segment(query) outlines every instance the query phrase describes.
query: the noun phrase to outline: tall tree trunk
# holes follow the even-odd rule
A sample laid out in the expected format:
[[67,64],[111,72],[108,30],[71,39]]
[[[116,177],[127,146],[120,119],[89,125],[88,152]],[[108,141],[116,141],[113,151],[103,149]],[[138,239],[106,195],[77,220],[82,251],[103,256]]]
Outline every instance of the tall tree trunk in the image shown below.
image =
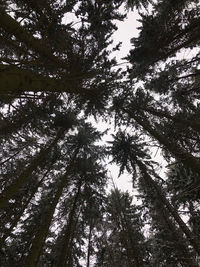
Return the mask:
[[160,207],[156,206],[156,210],[157,210],[163,222],[163,226],[170,232],[170,237],[173,241],[174,248],[178,259],[180,263],[184,265],[186,267],[196,267],[199,265],[198,264],[195,260],[195,255],[189,252],[188,247],[185,242],[183,235],[180,232],[176,227],[169,217],[168,211],[166,209],[162,204],[160,201],[159,206]]
[[2,192],[2,196],[0,198],[0,209],[5,207],[7,206],[9,201],[17,192],[17,191],[25,185],[31,175],[37,168],[42,161],[45,160],[46,156],[57,142],[61,137],[64,131],[62,130],[60,130],[57,135],[55,139],[46,147],[39,152],[38,154],[32,161],[29,165],[20,175],[11,185]]
[[19,97],[19,95],[26,91],[37,92],[66,92],[72,94],[81,95],[82,98],[88,99],[96,95],[96,91],[85,88],[82,87],[81,83],[81,79],[93,77],[98,73],[93,73],[83,74],[79,76],[72,78],[66,78],[62,80],[57,78],[48,77],[29,70],[21,69],[15,66],[0,64],[0,85],[1,83],[0,91],[0,95],[10,95],[10,97]]
[[[135,254],[135,250],[134,245],[133,247],[131,243],[131,249],[128,241],[130,239],[127,236],[127,234],[124,230],[121,234],[120,232],[120,238],[121,242],[123,245],[125,249],[127,257],[127,262],[129,267],[139,267],[137,260],[137,258]],[[136,258],[136,262],[135,260]]]
[[53,53],[44,42],[44,41],[35,37],[30,33],[14,19],[9,15],[1,8],[0,11],[0,20],[1,28],[2,28],[8,33],[15,36],[18,40],[22,42],[30,49],[34,51],[40,55],[40,57],[47,59],[51,61],[51,64],[55,64],[59,67],[66,68],[67,64],[63,61],[60,60],[60,59],[53,55]]
[[132,233],[129,223],[127,221],[125,215],[124,218],[126,226],[126,235],[128,240],[129,240],[131,247],[131,253],[129,252],[132,256],[133,254],[134,262],[134,266],[137,267],[142,267],[144,266],[142,256],[141,258],[140,252],[140,248],[139,244],[135,242],[133,233]]
[[146,120],[140,118],[132,112],[131,112],[127,110],[123,109],[126,113],[128,113],[130,117],[134,119],[138,124],[142,126],[144,130],[145,130],[152,136],[162,145],[164,145],[167,150],[177,158],[179,159],[191,169],[193,170],[200,175],[200,161],[177,144],[174,142],[170,142],[164,135],[160,133],[150,125],[147,119],[148,118],[145,118]]
[[155,190],[156,191],[159,198],[166,207],[173,217],[174,219],[177,223],[182,231],[186,236],[191,245],[194,249],[199,256],[200,254],[200,245],[199,241],[197,241],[195,236],[194,235],[190,230],[186,224],[184,222],[179,215],[177,211],[170,203],[167,199],[162,189],[152,178],[148,173],[146,166],[140,161],[138,159],[137,163],[140,169],[144,176],[144,178],[148,183],[152,185]]
[[35,236],[32,242],[32,245],[31,250],[29,254],[25,260],[25,262],[24,266],[27,267],[36,267],[39,259],[40,253],[44,243],[49,230],[50,225],[52,221],[55,210],[64,188],[67,184],[68,180],[68,178],[71,172],[77,155],[79,150],[79,148],[77,148],[69,164],[65,173],[62,177],[58,188],[54,198],[52,202],[48,211],[48,213],[44,219],[43,217],[43,222]]
[[73,225],[75,217],[76,210],[80,193],[81,191],[81,187],[82,183],[80,182],[79,181],[78,189],[74,199],[72,208],[69,214],[68,221],[66,227],[64,238],[64,241],[62,245],[61,252],[58,262],[58,267],[64,267],[66,266],[69,255],[68,256],[70,248],[69,247],[70,241],[72,238],[72,233]]
[[109,261],[112,267],[117,267],[117,264],[115,259],[114,254],[108,243],[107,239],[107,235],[105,238],[106,232],[104,236],[104,241],[106,245],[106,247],[110,256]]
[[81,213],[81,207],[80,205],[77,213],[79,214],[76,217],[76,219],[74,223],[73,222],[72,232],[71,230],[72,235],[71,233],[72,238],[70,240],[69,247],[68,245],[67,258],[67,263],[65,267],[69,267],[73,266],[74,259],[73,256],[73,251],[72,247],[73,245],[73,241],[74,233],[77,228],[78,221]]
[[92,219],[90,219],[89,232],[88,241],[87,256],[87,267],[90,267],[90,262],[91,248],[91,242],[92,236],[93,224]]
[[170,114],[165,111],[153,109],[154,108],[147,108],[143,107],[145,108],[141,108],[145,111],[160,118],[166,118],[171,120],[176,123],[182,123],[182,124],[192,128],[194,130],[200,133],[200,120],[199,122],[194,120],[189,120],[170,115]]
[[[25,91],[40,92],[57,92],[80,93],[81,95],[81,89],[77,86],[77,82],[72,80],[67,80],[67,79],[63,81],[59,79],[53,78],[48,77],[29,70],[21,69],[15,66],[0,64],[0,84],[1,82],[0,94],[9,94],[14,97],[16,97]],[[82,94],[84,93],[82,89]],[[85,92],[88,90],[84,90]]]
[[[119,228],[122,227],[123,233],[122,238],[121,240],[126,250],[127,254],[127,256],[130,267],[133,265],[133,261],[135,267],[143,267],[143,260],[139,252],[139,246],[134,239],[134,235],[132,239],[133,232],[132,234],[131,228],[128,222],[121,206],[120,198],[119,197],[117,193],[116,195],[117,200],[118,202],[119,208],[118,215],[119,213],[119,218],[116,218],[115,216],[116,224],[117,222]],[[130,247],[131,245],[131,251],[130,249],[129,245]],[[123,216],[120,214],[123,213]]]
[[20,219],[24,213],[24,212],[28,206],[32,198],[33,198],[39,187],[42,183],[44,180],[46,176],[49,171],[48,169],[47,171],[44,175],[42,179],[38,182],[33,191],[29,197],[25,202],[23,205],[22,209],[19,212],[12,222],[9,228],[9,229],[6,230],[4,235],[3,236],[0,240],[0,247],[4,245],[4,243],[8,237],[9,237],[13,230],[16,226]]

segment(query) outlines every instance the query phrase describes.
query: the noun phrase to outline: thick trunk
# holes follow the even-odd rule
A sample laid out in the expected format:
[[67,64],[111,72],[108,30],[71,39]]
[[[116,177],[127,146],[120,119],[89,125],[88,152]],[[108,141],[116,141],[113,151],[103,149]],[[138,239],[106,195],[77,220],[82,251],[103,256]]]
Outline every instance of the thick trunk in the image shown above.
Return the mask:
[[199,256],[200,254],[200,244],[196,239],[196,238],[184,222],[181,218],[176,210],[170,203],[167,199],[162,189],[151,177],[148,173],[146,167],[142,162],[138,160],[137,163],[140,169],[144,176],[144,178],[148,183],[152,185],[155,190],[156,191],[159,198],[166,207],[173,217],[174,219],[177,223],[182,231],[186,236],[191,245]]
[[62,92],[73,93],[78,94],[76,93],[81,93],[81,89],[80,89],[77,81],[68,79],[62,81],[62,80],[45,76],[29,70],[21,69],[15,66],[0,64],[0,80],[1,86],[0,91],[0,95],[9,94],[14,97],[18,96],[25,91],[38,92]]
[[27,47],[35,52],[40,55],[40,57],[50,60],[52,64],[56,64],[59,66],[57,67],[62,67],[66,68],[67,64],[58,58],[53,55],[53,51],[50,50],[43,41],[37,38],[33,37],[33,35],[31,34],[22,26],[14,19],[10,16],[1,8],[0,11],[0,27],[5,30],[5,32],[15,36],[18,40],[24,43]]
[[74,154],[67,168],[66,172],[61,179],[58,189],[49,209],[47,216],[44,218],[43,223],[40,227],[34,238],[32,242],[31,250],[25,261],[24,267],[36,267],[39,259],[40,253],[44,243],[49,230],[50,225],[52,221],[55,210],[59,200],[62,194],[63,190],[66,185],[68,181],[68,178],[70,174],[73,167],[74,162],[76,158],[77,152],[78,154],[78,149],[77,149]]
[[79,197],[81,189],[81,183],[79,183],[78,189],[74,199],[73,205],[71,210],[69,214],[68,221],[66,227],[64,238],[64,243],[63,241],[60,257],[58,261],[58,266],[60,267],[64,267],[66,266],[69,255],[70,247],[69,249],[70,242],[72,238],[72,232],[75,216],[75,214]]
[[1,83],[0,91],[0,95],[10,95],[10,97],[19,97],[22,93],[26,91],[37,92],[66,92],[66,93],[79,95],[84,98],[88,99],[95,96],[96,92],[86,88],[83,88],[81,81],[82,79],[94,77],[97,73],[93,73],[81,74],[75,77],[66,77],[63,79],[59,79],[45,76],[32,71],[18,68],[15,66],[0,64],[0,85]]
[[200,163],[198,159],[196,158],[191,154],[190,154],[185,150],[177,144],[173,142],[170,142],[164,135],[160,133],[156,130],[149,124],[148,120],[144,121],[145,120],[140,118],[132,112],[129,111],[124,109],[125,112],[129,114],[129,116],[135,120],[138,124],[142,126],[144,130],[145,130],[152,136],[162,145],[173,155],[180,160],[190,168],[200,175]]
[[2,196],[0,198],[0,209],[5,207],[7,206],[10,199],[15,195],[18,190],[24,186],[31,175],[37,168],[42,161],[46,158],[46,156],[61,137],[63,133],[63,131],[59,131],[56,137],[52,143],[48,146],[39,152],[39,153],[33,160],[30,164],[12,184],[2,192]]

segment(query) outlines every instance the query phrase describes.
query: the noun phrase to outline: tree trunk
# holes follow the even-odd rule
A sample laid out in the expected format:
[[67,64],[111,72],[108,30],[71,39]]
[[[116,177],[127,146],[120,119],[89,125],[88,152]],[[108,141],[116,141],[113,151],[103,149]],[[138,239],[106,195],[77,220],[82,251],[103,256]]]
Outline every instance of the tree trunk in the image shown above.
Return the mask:
[[[1,85],[0,92],[1,95],[6,94],[16,97],[20,95],[23,91],[42,92],[59,92],[76,93],[74,94],[81,93],[81,89],[77,86],[78,82],[74,79],[74,80],[67,79],[63,80],[48,77],[29,70],[21,69],[15,66],[0,64],[0,81]],[[82,89],[82,94],[84,93]]]
[[24,186],[31,175],[37,168],[41,162],[45,159],[47,155],[53,147],[61,137],[64,131],[62,130],[60,130],[57,135],[55,139],[45,148],[41,150],[38,154],[32,161],[29,165],[20,175],[11,185],[2,192],[2,196],[0,198],[0,209],[3,208],[7,206],[10,199],[16,194],[18,190]]
[[92,219],[90,220],[89,231],[88,243],[87,254],[87,267],[90,267],[90,262],[91,248],[91,244],[92,232],[93,226]]
[[160,207],[156,207],[156,211],[157,209],[160,216],[161,216],[163,220],[164,226],[165,227],[170,231],[171,235],[170,237],[172,238],[174,246],[179,262],[183,264],[186,267],[196,267],[199,265],[198,264],[195,260],[195,255],[189,252],[188,247],[185,242],[184,238],[180,232],[176,227],[169,217],[168,211],[166,209],[160,202]]
[[199,256],[200,254],[200,244],[196,239],[196,238],[184,222],[181,218],[176,210],[170,203],[167,199],[162,189],[151,177],[148,173],[146,167],[142,162],[138,160],[137,163],[140,169],[144,176],[144,178],[148,183],[152,185],[155,190],[156,191],[159,198],[166,207],[173,217],[174,219],[177,223],[182,231],[186,236],[191,245]]
[[[119,213],[119,218],[114,217],[119,228],[122,227],[123,232],[121,240],[126,250],[127,254],[128,262],[130,266],[130,267],[133,265],[133,261],[135,267],[143,267],[143,260],[139,252],[139,244],[137,244],[134,240],[134,235],[132,239],[133,232],[132,234],[131,228],[128,222],[121,206],[120,198],[119,197],[117,193],[116,196],[118,202],[119,208],[118,215]],[[131,246],[131,251],[129,247],[129,246]],[[121,214],[122,212],[123,216]]]
[[160,144],[165,146],[166,149],[173,155],[177,158],[179,159],[190,168],[200,175],[200,164],[199,160],[195,158],[192,154],[190,154],[185,150],[177,144],[173,142],[173,143],[169,141],[166,137],[157,131],[148,123],[147,118],[145,122],[143,118],[143,120],[134,114],[134,113],[127,110],[123,109],[126,113],[128,113],[130,117],[134,119],[138,124],[142,126],[144,130],[145,130],[157,140]]
[[176,123],[182,123],[182,124],[192,128],[192,129],[196,131],[200,134],[200,122],[192,120],[188,120],[180,118],[178,118],[175,116],[173,116],[166,112],[166,111],[164,112],[160,110],[158,110],[151,108],[141,108],[145,111],[149,112],[151,114],[156,116],[160,118],[166,118],[171,120]]
[[128,252],[133,256],[134,262],[134,266],[137,267],[141,267],[145,266],[143,264],[143,260],[141,256],[139,251],[140,247],[139,244],[137,244],[134,240],[134,236],[130,228],[130,226],[125,217],[124,215],[124,218],[126,226],[127,231],[126,232],[127,239],[129,239],[131,247],[131,252]]
[[90,73],[77,75],[76,77],[66,77],[63,79],[53,78],[42,75],[32,71],[18,68],[15,66],[0,64],[0,85],[1,83],[0,91],[0,95],[9,95],[12,97],[19,97],[22,93],[26,91],[37,92],[66,92],[66,93],[79,95],[83,98],[88,99],[95,96],[97,92],[95,90],[91,90],[83,87],[81,83],[81,80],[94,77],[97,73]]
[[27,47],[28,48],[34,51],[40,55],[40,57],[50,60],[51,64],[55,64],[59,67],[66,68],[67,64],[55,56],[53,55],[53,51],[50,50],[46,45],[43,40],[39,39],[35,37],[31,34],[22,26],[14,19],[10,16],[1,8],[0,11],[0,20],[1,28],[2,28],[8,33],[15,36],[18,40],[24,43]]
[[9,229],[6,230],[4,235],[0,240],[0,246],[1,248],[4,244],[4,243],[8,237],[9,237],[13,230],[16,226],[20,219],[24,213],[24,212],[28,206],[31,200],[34,196],[37,191],[39,186],[41,185],[44,180],[46,176],[49,171],[50,170],[48,170],[43,177],[38,183],[35,187],[33,191],[30,196],[24,204],[22,208],[13,221],[10,226]]
[[134,245],[133,247],[131,243],[131,248],[130,250],[128,239],[130,238],[127,238],[127,233],[123,230],[122,234],[121,232],[120,234],[120,238],[121,242],[123,245],[125,249],[127,257],[127,262],[129,267],[140,267],[140,265],[138,265],[137,258],[135,252],[135,250]]
[[71,210],[69,214],[68,221],[66,227],[64,238],[64,241],[62,245],[61,252],[58,262],[58,267],[64,267],[66,266],[69,255],[69,247],[70,241],[72,238],[72,230],[75,217],[75,214],[77,206],[80,193],[81,189],[81,187],[82,183],[80,182],[78,186],[78,189],[74,199],[73,205]]
[[37,265],[42,247],[45,241],[54,213],[59,200],[62,194],[63,190],[66,185],[68,181],[68,178],[70,174],[74,164],[79,148],[77,148],[67,168],[66,172],[62,177],[57,191],[48,211],[48,213],[44,219],[43,217],[43,222],[35,236],[32,242],[32,245],[31,250],[25,261],[24,267],[33,267],[37,266]]

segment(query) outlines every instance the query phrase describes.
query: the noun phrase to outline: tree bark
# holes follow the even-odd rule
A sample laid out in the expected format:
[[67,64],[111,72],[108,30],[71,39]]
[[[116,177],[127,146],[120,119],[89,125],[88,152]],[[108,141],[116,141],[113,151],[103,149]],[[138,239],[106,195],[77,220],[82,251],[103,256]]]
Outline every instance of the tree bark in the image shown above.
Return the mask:
[[49,171],[50,170],[48,170],[40,181],[38,182],[30,196],[26,201],[23,206],[19,213],[18,213],[16,217],[11,224],[9,228],[9,229],[6,230],[4,235],[0,240],[0,247],[3,246],[6,240],[10,235],[24,213],[24,212],[28,206],[32,198],[33,198],[39,187],[42,183],[44,180],[46,176]]
[[140,118],[132,112],[129,111],[125,109],[123,109],[129,116],[135,120],[138,124],[142,126],[144,130],[145,130],[152,136],[162,145],[164,145],[167,150],[173,155],[180,160],[190,168],[200,175],[200,164],[199,160],[195,158],[192,154],[190,154],[185,150],[177,144],[173,142],[170,142],[164,135],[160,133],[156,130],[149,124],[148,120],[144,121],[145,120]]
[[68,221],[66,227],[64,238],[64,241],[62,245],[60,257],[58,263],[58,267],[64,267],[66,266],[69,255],[68,254],[70,253],[68,253],[70,249],[69,250],[70,241],[72,238],[72,231],[74,220],[76,210],[80,193],[81,191],[81,187],[82,183],[80,182],[78,186],[78,189],[74,199],[73,205],[71,210],[69,214]]
[[[134,240],[134,235],[132,239],[132,237],[133,233],[132,233],[130,225],[127,220],[122,208],[121,207],[121,203],[118,194],[116,194],[117,199],[119,207],[118,215],[119,213],[119,218],[116,218],[116,215],[115,218],[116,222],[120,228],[121,225],[123,232],[121,240],[126,250],[127,254],[128,262],[130,267],[132,267],[134,261],[134,266],[137,267],[143,267],[143,260],[141,256],[140,257],[139,248],[140,246]],[[131,249],[130,251],[129,245],[130,243]],[[123,216],[121,214],[122,212]]]
[[156,191],[159,198],[166,207],[173,217],[174,219],[177,223],[182,231],[186,236],[191,245],[199,256],[200,254],[200,244],[196,239],[196,238],[181,218],[176,210],[170,203],[167,199],[162,189],[152,178],[148,173],[148,172],[145,165],[140,161],[138,159],[137,163],[140,169],[144,176],[144,178],[148,183],[152,185],[155,190]]
[[21,94],[26,91],[37,92],[65,92],[71,94],[79,95],[83,98],[88,99],[95,96],[97,92],[95,90],[91,90],[83,87],[81,82],[83,79],[90,78],[94,77],[97,73],[93,72],[78,75],[75,77],[67,77],[66,75],[64,79],[49,77],[29,70],[21,69],[15,66],[0,64],[0,85],[1,83],[0,91],[0,95],[10,95],[10,97],[20,97]]
[[63,130],[62,130],[60,131],[59,131],[56,137],[51,143],[50,145],[40,151],[38,154],[32,161],[29,165],[20,175],[11,185],[2,192],[2,196],[0,198],[0,209],[5,207],[7,206],[10,199],[15,195],[18,190],[24,186],[31,175],[37,168],[41,162],[45,159],[46,156],[61,137],[63,133]]
[[15,66],[0,64],[0,81],[1,85],[0,92],[1,95],[5,94],[9,94],[16,97],[25,91],[40,92],[64,92],[77,94],[81,92],[80,84],[77,80],[73,79],[67,78],[63,80],[42,75],[32,71],[19,68]]
[[199,134],[200,132],[200,122],[192,120],[188,120],[180,118],[178,118],[175,116],[173,116],[166,112],[166,111],[164,112],[160,110],[158,110],[151,108],[143,108],[144,111],[148,111],[147,112],[160,118],[166,118],[171,120],[176,123],[182,123],[182,124],[192,128],[194,130],[198,132]]
[[91,249],[91,245],[92,231],[93,228],[92,219],[91,219],[89,227],[89,234],[88,241],[87,256],[87,267],[90,267],[90,261]]
[[64,188],[67,184],[69,175],[70,175],[72,169],[77,155],[79,150],[79,148],[77,148],[72,157],[65,173],[62,177],[58,188],[55,196],[51,204],[47,215],[43,220],[43,222],[35,236],[32,242],[31,250],[25,261],[24,267],[33,267],[37,266],[42,248],[49,230],[53,217],[56,207],[61,196]]
[[10,16],[1,8],[0,11],[0,24],[1,28],[5,30],[8,33],[15,36],[18,40],[22,42],[30,49],[39,54],[42,58],[50,60],[53,64],[57,64],[59,68],[60,67],[65,68],[67,67],[67,64],[55,56],[53,54],[53,50],[52,52],[49,48],[42,40],[32,36],[29,32],[14,19]]
[[164,227],[165,227],[170,231],[172,240],[173,240],[174,246],[179,262],[188,267],[198,267],[198,263],[195,260],[195,255],[189,252],[188,247],[186,244],[183,236],[171,220],[165,207],[160,203],[161,204],[158,212],[159,214],[162,218],[164,222]]

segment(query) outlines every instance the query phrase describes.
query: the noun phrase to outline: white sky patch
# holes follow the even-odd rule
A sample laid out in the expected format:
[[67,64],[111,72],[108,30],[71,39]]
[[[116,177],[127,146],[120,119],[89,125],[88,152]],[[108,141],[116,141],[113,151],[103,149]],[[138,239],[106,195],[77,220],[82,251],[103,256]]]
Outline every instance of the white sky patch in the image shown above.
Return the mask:
[[122,42],[122,44],[120,50],[121,51],[117,51],[112,55],[116,56],[118,62],[120,62],[120,60],[128,54],[131,48],[131,44],[130,42],[131,38],[136,37],[138,36],[138,32],[140,32],[136,29],[140,26],[140,22],[139,24],[138,20],[140,17],[138,13],[133,11],[128,13],[127,17],[124,21],[120,21],[116,23],[118,30],[114,33],[112,37],[114,41],[114,45],[115,45],[120,42]]

